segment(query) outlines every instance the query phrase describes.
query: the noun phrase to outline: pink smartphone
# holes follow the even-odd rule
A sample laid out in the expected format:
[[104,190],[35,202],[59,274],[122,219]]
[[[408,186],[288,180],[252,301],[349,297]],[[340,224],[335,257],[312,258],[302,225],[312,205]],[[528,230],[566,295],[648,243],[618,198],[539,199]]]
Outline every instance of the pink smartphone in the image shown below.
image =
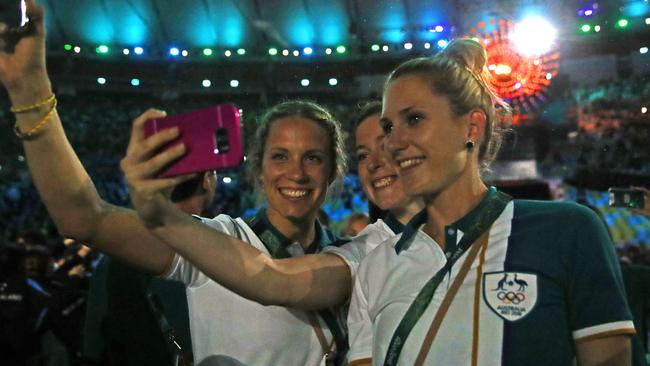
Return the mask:
[[187,113],[148,121],[145,125],[145,136],[148,137],[164,129],[176,126],[180,132],[180,137],[163,148],[168,148],[182,141],[186,148],[186,154],[160,172],[159,177],[168,177],[216,169],[229,168],[239,165],[243,157],[243,151],[239,110],[234,104],[224,104]]

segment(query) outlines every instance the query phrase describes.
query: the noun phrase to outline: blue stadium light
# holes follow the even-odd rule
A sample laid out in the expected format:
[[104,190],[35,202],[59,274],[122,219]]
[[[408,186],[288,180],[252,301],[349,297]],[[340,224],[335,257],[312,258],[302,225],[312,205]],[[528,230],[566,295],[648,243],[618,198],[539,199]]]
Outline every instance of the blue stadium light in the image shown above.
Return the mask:
[[101,85],[105,85],[107,81],[106,78],[102,77],[98,77],[97,79],[97,83]]
[[444,28],[443,26],[439,25],[438,24],[435,28],[435,31],[438,32],[443,32]]
[[139,46],[134,48],[134,53],[138,55],[142,55],[144,53],[144,49],[141,47]]
[[178,56],[180,54],[180,50],[178,48],[174,47],[173,47],[169,49],[169,54],[172,56]]
[[308,79],[302,79],[300,83],[302,85],[300,86],[306,87],[310,85],[310,80]]
[[446,39],[442,39],[437,42],[438,47],[443,48],[443,50],[447,46],[449,42]]
[[133,78],[131,81],[131,85],[135,87],[139,86],[140,84],[140,80],[136,78]]
[[303,49],[303,53],[306,55],[311,55],[313,53],[313,49],[310,47],[306,47]]
[[210,80],[206,79],[205,78],[202,82],[202,86],[206,88],[209,88],[212,84]]

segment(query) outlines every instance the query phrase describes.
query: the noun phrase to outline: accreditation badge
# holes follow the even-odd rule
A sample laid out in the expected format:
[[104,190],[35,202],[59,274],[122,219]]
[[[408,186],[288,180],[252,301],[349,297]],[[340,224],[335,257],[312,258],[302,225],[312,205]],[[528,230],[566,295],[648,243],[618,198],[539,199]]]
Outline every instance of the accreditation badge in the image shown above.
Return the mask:
[[521,319],[530,313],[533,309],[537,301],[537,275],[533,274],[518,272],[488,272],[483,275],[483,296],[485,303],[489,306],[492,311],[505,320],[514,322]]

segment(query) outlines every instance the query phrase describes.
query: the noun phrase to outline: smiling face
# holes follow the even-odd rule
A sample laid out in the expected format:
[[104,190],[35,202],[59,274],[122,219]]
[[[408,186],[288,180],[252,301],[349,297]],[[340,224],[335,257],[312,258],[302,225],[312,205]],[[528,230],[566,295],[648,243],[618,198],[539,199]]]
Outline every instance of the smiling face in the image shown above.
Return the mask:
[[397,167],[391,162],[389,154],[383,147],[384,134],[379,121],[380,116],[377,114],[368,117],[361,122],[356,130],[356,146],[355,150],[358,162],[358,176],[368,199],[374,203],[383,210],[392,210],[403,206],[407,202],[407,198],[402,185],[402,181],[397,174]]
[[384,94],[384,108],[382,118],[382,127],[387,135],[386,140],[387,148],[393,159],[399,166],[399,172],[406,191],[415,196],[435,195],[448,188],[471,169],[472,151],[465,148],[465,142],[472,137],[478,146],[478,139],[472,135],[468,116],[457,117],[452,113],[448,100],[444,97],[434,94],[426,81],[416,74],[399,77],[388,84]]
[[325,200],[333,169],[333,158],[330,154],[331,141],[325,130],[312,120],[300,117],[285,117],[274,121],[270,129],[266,142],[262,160],[262,170],[260,178],[268,203],[267,213],[270,221],[275,224],[284,220],[298,222],[314,219],[319,208]]

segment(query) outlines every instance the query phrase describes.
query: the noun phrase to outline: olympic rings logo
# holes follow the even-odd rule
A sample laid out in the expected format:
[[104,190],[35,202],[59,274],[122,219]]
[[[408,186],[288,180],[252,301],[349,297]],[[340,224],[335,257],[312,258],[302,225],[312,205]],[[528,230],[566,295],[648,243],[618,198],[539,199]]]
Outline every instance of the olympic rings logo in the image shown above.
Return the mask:
[[497,294],[497,298],[503,302],[503,303],[508,304],[513,303],[511,304],[517,305],[525,300],[525,294],[520,292],[504,291],[499,291]]

